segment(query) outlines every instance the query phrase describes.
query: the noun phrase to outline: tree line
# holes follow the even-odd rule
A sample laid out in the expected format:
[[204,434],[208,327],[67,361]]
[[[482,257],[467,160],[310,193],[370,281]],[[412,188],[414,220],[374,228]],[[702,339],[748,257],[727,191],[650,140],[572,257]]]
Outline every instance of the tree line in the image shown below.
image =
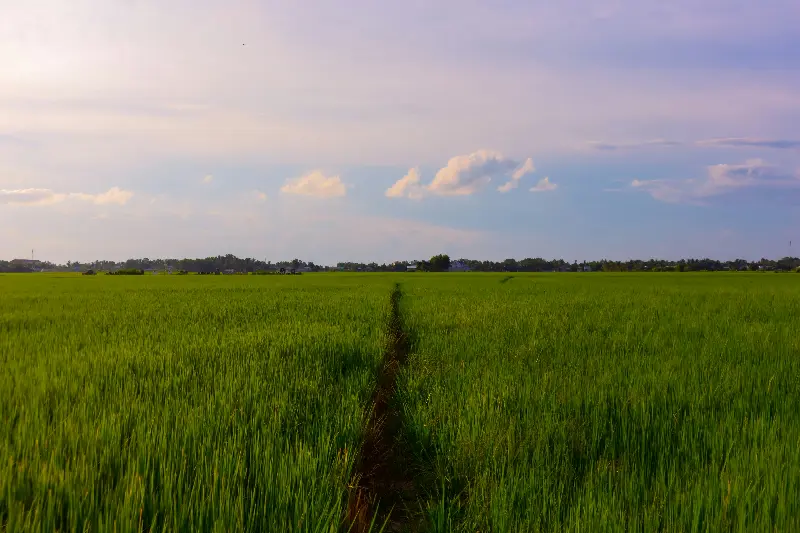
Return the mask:
[[[130,259],[120,262],[101,260],[87,262],[67,261],[64,265],[45,261],[0,261],[0,272],[69,271],[84,271],[90,269],[98,271],[116,271],[124,269],[155,271],[167,270],[193,272],[209,272],[230,270],[249,273],[253,272],[278,271],[282,268],[315,272],[326,271],[387,272],[409,270],[410,266],[421,271],[448,271],[454,263],[447,254],[438,254],[428,259],[410,260],[387,263],[340,262],[335,266],[324,266],[298,259],[273,262],[251,258],[240,258],[231,254],[191,259],[164,258],[154,259],[146,258]],[[722,261],[707,258],[672,260],[657,259],[620,261],[604,260],[569,263],[562,259],[526,258],[519,260],[511,258],[501,261],[479,260],[463,258],[456,260],[471,271],[486,272],[535,272],[582,271],[586,270],[612,272],[706,271],[745,270],[756,271],[760,270],[793,271],[800,268],[800,257],[785,257],[775,260],[763,258],[757,261],[738,260]]]

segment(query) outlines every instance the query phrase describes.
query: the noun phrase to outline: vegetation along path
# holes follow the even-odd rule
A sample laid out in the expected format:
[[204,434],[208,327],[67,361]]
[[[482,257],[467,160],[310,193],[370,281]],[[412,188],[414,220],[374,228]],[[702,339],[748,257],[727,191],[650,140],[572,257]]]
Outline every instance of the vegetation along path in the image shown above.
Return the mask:
[[402,416],[395,399],[397,374],[407,361],[409,348],[408,336],[404,329],[400,312],[401,288],[397,283],[390,294],[390,308],[387,329],[387,344],[383,363],[378,376],[371,403],[372,407],[356,469],[348,506],[348,525],[351,532],[382,531],[389,532],[416,531],[421,526],[414,523],[419,512],[415,512],[417,491],[412,475],[414,471],[413,459],[402,444]]

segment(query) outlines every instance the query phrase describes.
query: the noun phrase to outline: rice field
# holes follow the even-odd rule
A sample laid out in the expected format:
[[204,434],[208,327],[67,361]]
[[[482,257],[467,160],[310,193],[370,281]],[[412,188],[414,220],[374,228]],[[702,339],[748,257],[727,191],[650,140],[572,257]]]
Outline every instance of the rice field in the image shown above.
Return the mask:
[[409,354],[398,373],[391,404],[402,423],[394,445],[406,458],[415,493],[404,502],[419,516],[387,521],[384,531],[681,531],[800,531],[800,276],[765,274],[328,274],[293,276],[139,276],[0,275],[0,527],[8,531],[347,531],[353,489],[361,475],[359,457],[386,351],[391,293],[397,283],[402,291],[399,306]]
[[301,278],[167,276],[131,277],[61,277],[21,275],[0,277],[0,363],[4,369],[0,389],[0,531],[337,531],[376,369],[381,360],[389,283]]
[[800,531],[800,280],[790,275],[634,274],[584,274],[575,276],[541,275],[481,276],[466,284],[452,277],[428,276],[407,285],[404,314],[414,342],[410,359],[399,381],[399,401],[405,415],[408,445],[420,459],[434,531],[754,531]]

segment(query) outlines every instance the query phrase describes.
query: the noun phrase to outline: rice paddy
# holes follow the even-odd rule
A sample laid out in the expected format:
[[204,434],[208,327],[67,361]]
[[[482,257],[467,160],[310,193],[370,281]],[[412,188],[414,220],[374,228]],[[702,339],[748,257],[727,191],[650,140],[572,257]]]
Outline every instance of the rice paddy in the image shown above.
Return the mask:
[[[0,529],[11,531],[338,531],[371,529],[389,531],[800,531],[800,277],[787,274],[327,274],[296,276],[95,276],[0,275]],[[403,477],[375,480],[375,472],[392,471],[386,457],[402,465]],[[373,453],[376,431],[392,441],[385,453]],[[381,403],[391,424],[382,425],[372,415],[373,403]],[[353,499],[366,484],[373,499],[360,508]],[[386,358],[401,334],[407,354]]]

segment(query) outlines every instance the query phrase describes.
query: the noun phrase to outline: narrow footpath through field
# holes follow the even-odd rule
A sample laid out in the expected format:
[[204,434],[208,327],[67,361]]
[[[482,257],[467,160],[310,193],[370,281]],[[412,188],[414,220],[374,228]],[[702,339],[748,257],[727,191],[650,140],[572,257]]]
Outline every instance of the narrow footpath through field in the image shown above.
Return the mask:
[[405,448],[402,441],[402,414],[394,400],[398,373],[407,362],[409,346],[400,311],[401,289],[397,283],[390,294],[390,312],[387,327],[387,344],[384,359],[372,398],[373,409],[367,425],[359,461],[356,466],[354,487],[351,491],[347,512],[347,525],[352,533],[372,531],[396,532],[419,531],[422,525],[417,500],[417,489],[413,477],[415,470],[413,457]]

